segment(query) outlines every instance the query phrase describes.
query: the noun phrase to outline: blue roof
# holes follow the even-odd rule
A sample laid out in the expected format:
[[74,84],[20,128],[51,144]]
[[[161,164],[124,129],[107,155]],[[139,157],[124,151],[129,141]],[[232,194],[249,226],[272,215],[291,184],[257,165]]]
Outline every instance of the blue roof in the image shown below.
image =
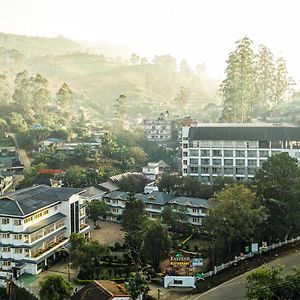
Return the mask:
[[40,124],[34,124],[36,125],[32,125],[32,129],[40,129],[45,128]]
[[180,196],[182,197],[177,197],[168,202],[171,204],[175,204],[187,206],[198,207],[203,207],[207,208],[208,206],[208,200],[204,199],[188,197],[184,196]]
[[63,140],[62,139],[51,137],[53,138],[50,138],[46,139],[50,142],[57,143],[63,142]]

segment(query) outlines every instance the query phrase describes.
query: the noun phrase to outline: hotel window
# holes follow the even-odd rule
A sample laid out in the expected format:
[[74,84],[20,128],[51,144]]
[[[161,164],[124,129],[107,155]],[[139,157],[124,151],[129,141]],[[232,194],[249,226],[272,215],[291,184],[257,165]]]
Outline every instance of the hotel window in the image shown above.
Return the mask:
[[213,159],[212,161],[212,165],[221,165],[221,159]]
[[224,150],[224,157],[233,157],[233,150]]
[[14,219],[14,225],[19,226],[22,224],[22,220],[18,219]]
[[3,266],[11,266],[11,262],[9,261],[3,261]]
[[209,173],[209,168],[207,167],[201,167],[201,173],[207,173],[205,174]]
[[257,151],[255,150],[248,150],[247,152],[247,156],[250,157],[257,157]]
[[229,175],[233,175],[233,168],[226,168],[225,166],[224,170],[224,174]]
[[183,152],[183,156],[186,157],[188,156],[188,152]]
[[212,169],[212,173],[215,174],[220,174],[221,172],[221,168],[217,167],[213,167]]
[[31,216],[26,218],[25,217],[24,223],[27,223],[32,221],[33,220],[33,216]]
[[210,159],[201,159],[201,164],[204,165],[209,165],[210,163]]
[[47,215],[48,214],[48,210],[44,210],[43,213],[43,215]]
[[14,251],[14,253],[19,253],[19,254],[23,252],[22,249],[23,248],[15,248]]
[[34,219],[37,219],[41,217],[42,216],[42,212],[40,212],[34,215]]
[[183,165],[187,165],[187,160],[183,160]]
[[196,158],[191,158],[190,160],[190,164],[198,165],[198,159]]
[[262,157],[268,157],[269,155],[269,151],[265,150],[260,150],[259,152],[259,156]]
[[2,238],[5,239],[6,239],[10,238],[10,234],[8,233],[2,233]]
[[183,173],[187,173],[187,169],[183,169]]
[[199,151],[197,150],[190,150],[190,156],[196,157],[194,156],[198,157],[199,153]]
[[2,218],[2,223],[3,225],[8,224],[10,223],[10,219],[8,218]]
[[239,166],[244,166],[245,164],[245,160],[243,159],[236,159],[236,165]]
[[10,252],[10,248],[8,247],[3,247],[2,250],[2,252]]
[[245,168],[236,168],[236,174],[239,175],[244,175],[245,173]]
[[201,156],[210,156],[210,150],[208,149],[202,149],[201,152]]
[[222,157],[222,151],[220,150],[211,150],[213,151],[213,155],[211,156],[218,157]]
[[198,167],[190,167],[190,172],[193,173],[198,173]]
[[257,160],[248,160],[248,166],[257,166]]
[[236,150],[235,153],[236,157],[245,157],[245,151],[243,150]]
[[227,166],[233,166],[233,159],[224,159],[224,165]]
[[23,239],[22,238],[22,235],[20,234],[15,234],[14,237],[14,239],[19,240]]

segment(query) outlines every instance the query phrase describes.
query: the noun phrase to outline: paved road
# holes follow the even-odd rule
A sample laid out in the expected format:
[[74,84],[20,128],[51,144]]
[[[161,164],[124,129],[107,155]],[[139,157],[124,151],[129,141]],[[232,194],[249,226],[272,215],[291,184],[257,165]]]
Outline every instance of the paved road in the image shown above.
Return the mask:
[[[251,271],[228,281],[204,293],[197,296],[195,295],[190,298],[186,297],[181,299],[200,300],[222,300],[226,299],[235,300],[239,300],[246,299],[245,294],[245,286],[246,278]],[[285,265],[285,272],[289,272],[295,267],[300,267],[300,249],[286,256],[280,258],[267,264],[269,267],[281,265]]]
[[12,138],[14,142],[18,153],[21,161],[23,164],[26,171],[29,171],[31,167],[31,163],[30,160],[27,155],[26,151],[23,149],[19,148],[19,144],[16,135],[13,133],[8,133],[8,136],[12,137]]

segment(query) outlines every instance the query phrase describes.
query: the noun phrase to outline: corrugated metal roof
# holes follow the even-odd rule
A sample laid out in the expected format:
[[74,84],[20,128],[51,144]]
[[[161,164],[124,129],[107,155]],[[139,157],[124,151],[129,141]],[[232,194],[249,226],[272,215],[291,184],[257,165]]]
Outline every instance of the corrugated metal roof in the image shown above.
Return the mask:
[[281,141],[279,140],[288,141],[296,141],[300,140],[300,127],[276,126],[243,126],[236,127],[228,126],[219,126],[215,126],[195,127],[190,127],[188,137],[191,140],[229,140],[234,141],[238,140],[243,141]]

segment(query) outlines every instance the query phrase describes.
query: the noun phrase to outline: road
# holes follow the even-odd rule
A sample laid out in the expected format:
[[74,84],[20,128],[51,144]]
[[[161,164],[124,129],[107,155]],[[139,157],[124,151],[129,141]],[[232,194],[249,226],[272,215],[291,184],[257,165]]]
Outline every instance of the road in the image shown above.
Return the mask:
[[19,147],[18,141],[16,135],[13,133],[8,133],[7,135],[11,137],[13,140],[15,144],[20,159],[23,164],[26,171],[29,171],[31,167],[31,164],[30,159],[29,159],[25,150],[20,148]]
[[[219,300],[223,299],[238,300],[246,299],[245,294],[245,286],[246,278],[251,271],[230,280],[204,293],[197,296],[181,298],[181,299],[200,300]],[[273,261],[265,265],[271,267],[275,266],[284,265],[285,267],[285,272],[289,272],[295,267],[300,267],[300,250],[294,252]]]

